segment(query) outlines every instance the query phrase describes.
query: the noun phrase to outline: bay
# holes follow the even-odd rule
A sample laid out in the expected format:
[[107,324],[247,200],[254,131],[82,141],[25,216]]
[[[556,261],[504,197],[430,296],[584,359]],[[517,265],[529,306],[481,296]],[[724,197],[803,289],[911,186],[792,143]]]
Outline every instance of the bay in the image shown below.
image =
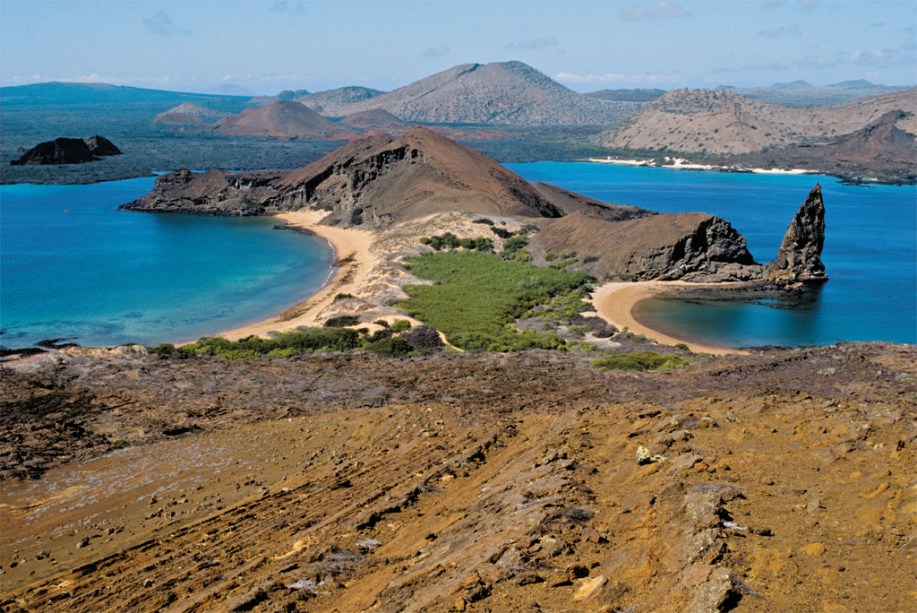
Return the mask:
[[0,195],[0,344],[7,347],[26,347],[42,340],[62,338],[82,345],[149,344],[190,340],[268,318],[317,291],[329,276],[334,259],[327,243],[318,237],[273,229],[277,221],[265,218],[220,218],[118,211],[117,206],[146,194],[153,186],[154,178],[143,178],[83,185],[1,185]]
[[707,212],[725,218],[746,237],[750,251],[762,263],[773,260],[793,215],[816,183],[821,183],[826,210],[826,241],[822,257],[830,280],[820,289],[809,293],[796,304],[771,300],[763,301],[681,300],[653,299],[643,302],[634,313],[638,319],[650,327],[683,339],[724,346],[823,345],[844,341],[917,342],[917,185],[848,185],[831,176],[708,172],[576,162],[540,162],[506,165],[529,181],[544,181],[611,203],[629,204],[662,212]]

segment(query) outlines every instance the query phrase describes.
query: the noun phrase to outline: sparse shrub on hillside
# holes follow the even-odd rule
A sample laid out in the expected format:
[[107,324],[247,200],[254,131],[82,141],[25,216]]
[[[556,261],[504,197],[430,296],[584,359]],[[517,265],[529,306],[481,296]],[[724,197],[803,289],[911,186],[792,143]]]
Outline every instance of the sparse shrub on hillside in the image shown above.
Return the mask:
[[642,352],[612,354],[593,360],[592,365],[601,370],[635,370],[639,371],[660,370],[669,370],[685,366],[690,362],[676,354],[660,354],[647,351]]
[[429,326],[420,326],[403,334],[402,337],[415,351],[437,351],[445,347],[437,330]]
[[359,317],[352,315],[343,315],[334,317],[328,319],[324,324],[325,327],[334,328],[341,328],[355,325],[359,323]]
[[407,320],[400,319],[393,322],[390,327],[393,333],[397,333],[409,330],[412,328],[411,323]]

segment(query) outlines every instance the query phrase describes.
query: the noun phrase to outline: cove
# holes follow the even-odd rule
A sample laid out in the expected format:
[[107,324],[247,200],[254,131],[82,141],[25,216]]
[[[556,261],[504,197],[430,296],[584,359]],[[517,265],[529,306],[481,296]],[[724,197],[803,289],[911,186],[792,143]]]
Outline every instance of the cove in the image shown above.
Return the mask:
[[269,218],[219,218],[182,215],[159,215],[121,211],[117,207],[148,192],[154,185],[154,177],[81,185],[0,185],[0,346],[25,347],[46,339],[61,339],[87,346],[106,346],[127,343],[151,344],[191,340],[265,319],[308,297],[320,288],[331,272],[334,257],[328,244],[318,237],[274,229],[278,222]]
[[826,209],[826,241],[822,256],[830,280],[819,290],[788,299],[723,300],[716,293],[705,297],[694,291],[690,300],[657,298],[642,302],[634,315],[647,326],[680,338],[719,346],[825,345],[843,341],[884,341],[917,344],[917,185],[847,185],[833,177],[821,175],[774,175],[617,166],[609,164],[577,162],[538,162],[506,165],[529,181],[545,181],[610,203],[629,204],[661,212],[704,211],[725,218],[746,237],[750,251],[761,264],[773,259],[794,213],[816,183],[821,183]]

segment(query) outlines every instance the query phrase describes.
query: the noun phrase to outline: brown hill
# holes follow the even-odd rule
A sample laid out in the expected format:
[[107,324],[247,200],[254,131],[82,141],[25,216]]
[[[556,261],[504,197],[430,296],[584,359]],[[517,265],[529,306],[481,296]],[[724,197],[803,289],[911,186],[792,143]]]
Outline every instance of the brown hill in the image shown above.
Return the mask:
[[153,124],[170,125],[199,126],[216,121],[226,116],[226,113],[210,109],[194,103],[185,102],[174,107],[156,116],[153,120]]
[[520,61],[485,64],[467,64],[454,67],[395,90],[339,109],[348,113],[377,108],[382,108],[407,121],[430,123],[463,123],[513,125],[614,125],[640,107],[635,103],[601,100],[574,92]]
[[753,153],[716,159],[717,163],[755,167],[792,167],[818,170],[824,172],[850,176],[877,175],[881,177],[895,177],[901,180],[913,180],[917,174],[917,137],[897,127],[908,118],[905,113],[894,109],[862,129],[823,145],[813,146],[790,146]]
[[521,178],[486,156],[425,128],[416,128],[395,140],[374,136],[349,145],[302,169],[290,172],[281,181],[284,192],[278,201],[315,206],[333,202],[335,218],[342,224],[365,223],[376,227],[434,213],[456,210],[489,214],[529,217],[554,217],[563,214]]
[[401,129],[405,128],[405,123],[395,116],[383,109],[378,108],[370,110],[354,113],[343,118],[340,123],[351,128],[362,129]]
[[214,132],[225,135],[285,138],[323,139],[335,136],[347,130],[323,117],[311,109],[297,102],[287,101],[279,101],[264,107],[247,109],[241,113],[223,118],[214,125]]
[[[683,89],[670,92],[648,105],[623,125],[606,131],[598,139],[599,144],[614,148],[714,154],[735,154],[759,151],[767,147],[826,142],[843,134],[851,133],[880,118],[884,113],[894,110],[917,113],[917,89],[859,100],[841,106],[814,108],[793,108],[774,105],[747,98],[728,90],[691,90]],[[899,128],[917,133],[917,123],[912,116],[901,118]]]
[[347,86],[340,88],[312,93],[298,98],[297,101],[321,114],[331,117],[341,117],[351,113],[355,104],[371,99],[384,93],[379,90],[358,86]]

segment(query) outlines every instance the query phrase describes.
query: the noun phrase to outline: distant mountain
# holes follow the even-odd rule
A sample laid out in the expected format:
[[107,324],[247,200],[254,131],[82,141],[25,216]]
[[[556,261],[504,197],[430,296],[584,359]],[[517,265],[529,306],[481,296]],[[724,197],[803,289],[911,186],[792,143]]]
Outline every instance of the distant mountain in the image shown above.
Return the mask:
[[319,113],[329,117],[340,117],[351,113],[353,105],[377,97],[385,92],[365,87],[353,86],[339,88],[310,94],[297,98],[298,101]]
[[816,86],[804,81],[795,81],[788,83],[776,83],[768,87],[746,88],[730,88],[735,92],[746,97],[756,99],[767,103],[798,107],[810,107],[842,104],[865,98],[901,92],[914,88],[903,86],[889,86],[874,84],[866,80],[852,80],[825,86]]
[[290,138],[321,139],[327,138],[347,132],[347,128],[335,124],[298,102],[280,101],[267,106],[248,109],[237,115],[225,117],[214,124],[214,131],[223,135],[269,137],[286,139]]
[[584,94],[587,96],[607,100],[629,102],[649,102],[658,98],[665,94],[667,90],[657,89],[606,89]]
[[342,119],[340,123],[349,127],[359,129],[400,129],[406,127],[405,123],[390,113],[382,109],[375,109],[371,110],[358,112],[347,116]]
[[380,107],[405,121],[428,123],[456,123],[539,126],[560,125],[613,125],[639,108],[635,103],[607,101],[579,94],[552,80],[542,73],[523,63],[514,61],[488,64],[466,64],[454,67],[395,90],[349,105],[338,107],[336,113],[348,114]]
[[812,169],[828,173],[855,176],[878,175],[912,182],[917,175],[917,139],[914,134],[908,133],[896,126],[904,117],[902,112],[894,110],[886,113],[862,129],[842,136],[823,145],[809,146],[791,146],[740,155],[716,161],[723,164],[751,167],[783,167]]
[[209,109],[197,104],[189,102],[184,102],[156,116],[153,121],[154,124],[188,126],[199,126],[216,121],[226,116],[226,113]]
[[247,101],[248,97],[229,96],[187,93],[139,88],[106,84],[52,82],[18,86],[0,87],[0,100],[5,107],[16,107],[40,104],[45,105],[121,104],[154,103],[179,104],[183,102],[192,102],[218,108],[222,108],[228,105],[242,108]]
[[769,104],[742,96],[731,90],[695,90],[683,89],[670,92],[648,105],[623,125],[604,132],[598,139],[599,144],[612,148],[710,154],[737,154],[757,151],[770,147],[822,143],[860,129],[893,109],[911,114],[898,119],[898,128],[917,133],[917,89],[860,100],[841,106],[818,108],[793,108]]

